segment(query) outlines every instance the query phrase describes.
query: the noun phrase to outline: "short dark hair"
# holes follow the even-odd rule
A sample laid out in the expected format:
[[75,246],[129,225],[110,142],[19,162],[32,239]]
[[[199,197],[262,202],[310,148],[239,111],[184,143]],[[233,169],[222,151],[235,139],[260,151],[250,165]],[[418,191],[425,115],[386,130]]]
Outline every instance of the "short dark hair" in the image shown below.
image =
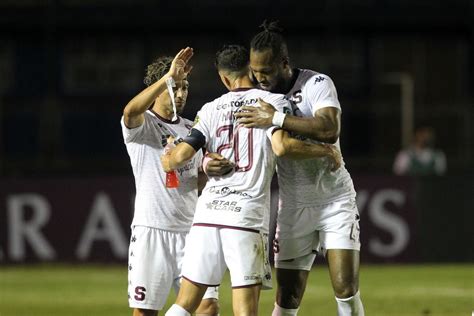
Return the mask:
[[166,74],[169,70],[171,66],[172,60],[173,62],[173,57],[169,56],[161,56],[154,61],[149,65],[147,66],[146,70],[146,74],[144,79],[144,83],[146,86],[150,86],[156,82]]
[[253,37],[251,41],[251,49],[255,51],[261,51],[271,49],[274,58],[288,58],[288,50],[286,42],[281,33],[283,30],[278,25],[278,21],[274,21],[268,22],[266,19],[261,26],[264,30]]
[[222,70],[241,73],[247,72],[247,68],[249,63],[249,54],[248,50],[244,47],[240,45],[224,45],[216,54],[215,65],[218,70]]

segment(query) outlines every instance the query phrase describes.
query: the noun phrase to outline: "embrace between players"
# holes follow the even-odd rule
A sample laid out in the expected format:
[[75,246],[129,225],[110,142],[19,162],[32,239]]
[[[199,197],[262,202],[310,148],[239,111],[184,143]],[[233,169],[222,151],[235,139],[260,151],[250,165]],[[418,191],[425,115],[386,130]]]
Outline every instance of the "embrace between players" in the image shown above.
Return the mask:
[[[176,301],[165,315],[218,315],[218,287],[225,272],[229,268],[232,287],[233,315],[258,315],[259,290],[271,288],[271,272],[267,250],[270,212],[270,182],[276,168],[279,182],[279,203],[276,235],[274,246],[277,289],[273,315],[296,315],[304,293],[309,272],[318,252],[326,256],[337,305],[337,315],[364,315],[359,289],[359,218],[352,181],[340,154],[339,141],[341,109],[334,84],[328,76],[311,70],[290,67],[286,43],[274,22],[263,24],[264,30],[252,38],[250,53],[243,46],[229,45],[217,52],[215,64],[219,77],[229,92],[203,106],[192,123],[174,113],[181,113],[186,101],[192,48],[184,48],[173,58],[160,58],[148,67],[145,83],[149,86],[130,101],[125,108],[121,124],[136,183],[136,198],[129,253],[128,297],[134,315],[156,315],[164,306],[172,286],[177,293]],[[165,172],[179,170],[180,187],[171,189],[165,188]],[[176,147],[165,154],[164,148],[171,139]]]

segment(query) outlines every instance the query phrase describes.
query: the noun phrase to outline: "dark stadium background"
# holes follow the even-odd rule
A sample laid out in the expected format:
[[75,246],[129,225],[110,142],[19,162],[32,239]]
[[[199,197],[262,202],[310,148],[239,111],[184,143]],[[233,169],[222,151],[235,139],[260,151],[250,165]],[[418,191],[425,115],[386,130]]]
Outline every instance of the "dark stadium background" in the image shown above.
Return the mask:
[[[364,201],[359,200],[362,216],[363,262],[472,262],[473,151],[474,91],[474,3],[468,0],[439,1],[419,0],[281,1],[270,0],[184,1],[161,0],[2,0],[0,7],[0,264],[51,261],[125,262],[134,191],[132,174],[122,137],[119,121],[124,106],[141,88],[145,66],[157,56],[164,54],[173,55],[182,47],[191,46],[195,49],[189,99],[184,115],[192,119],[201,105],[225,92],[212,65],[215,52],[225,43],[247,44],[264,19],[278,19],[285,31],[293,66],[314,69],[331,76],[336,85],[343,110],[341,145],[347,166]],[[413,84],[414,126],[430,125],[437,131],[437,145],[447,154],[448,172],[444,177],[402,178],[393,176],[391,169],[396,152],[402,147],[401,110],[403,78],[409,78]]]
[[[284,30],[293,66],[313,69],[329,75],[335,82],[343,110],[341,144],[346,164],[354,179],[361,216],[361,258],[360,289],[367,315],[466,316],[474,307],[474,254],[472,234],[474,187],[474,0],[319,0],[297,1],[267,0],[0,0],[0,316],[111,315],[131,315],[127,300],[127,252],[134,197],[134,182],[119,123],[123,106],[144,87],[142,80],[146,66],[158,55],[173,55],[181,48],[189,45],[195,48],[189,98],[184,116],[192,119],[202,104],[225,92],[212,65],[215,52],[225,43],[248,44],[264,19],[279,19]],[[392,174],[392,164],[396,153],[408,140],[410,129],[420,125],[431,125],[437,132],[437,146],[447,154],[448,173],[440,177],[397,177]],[[299,315],[335,315],[336,306],[326,267],[319,258],[310,276]],[[229,315],[232,308],[227,274],[220,290],[221,315]],[[262,291],[259,315],[271,315],[275,291]],[[402,106],[413,107],[413,117],[402,121]],[[275,213],[277,186],[273,184],[272,206]],[[170,295],[166,309],[175,297]]]

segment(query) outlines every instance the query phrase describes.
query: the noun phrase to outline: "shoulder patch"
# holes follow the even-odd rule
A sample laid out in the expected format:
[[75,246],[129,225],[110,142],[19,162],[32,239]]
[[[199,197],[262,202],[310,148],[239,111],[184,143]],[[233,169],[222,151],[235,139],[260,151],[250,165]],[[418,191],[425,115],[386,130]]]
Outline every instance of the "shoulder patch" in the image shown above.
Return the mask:
[[321,82],[325,80],[325,77],[321,76],[317,76],[315,79],[315,83],[314,81],[315,84]]

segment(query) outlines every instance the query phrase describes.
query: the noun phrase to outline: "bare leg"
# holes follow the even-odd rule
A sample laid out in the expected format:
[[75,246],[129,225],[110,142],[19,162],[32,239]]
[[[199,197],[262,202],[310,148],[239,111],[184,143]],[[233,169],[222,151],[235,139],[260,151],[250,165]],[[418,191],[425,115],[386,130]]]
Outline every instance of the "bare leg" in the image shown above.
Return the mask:
[[347,298],[355,295],[358,290],[359,284],[359,251],[338,249],[329,249],[326,256],[329,268],[330,276],[335,296],[339,298]]
[[233,308],[233,312],[235,316],[258,316],[258,305],[261,286],[260,284],[252,286],[248,287],[237,288],[233,288],[232,293]]
[[302,270],[282,269],[277,268],[276,270],[277,284],[278,282],[277,288],[276,301],[279,306],[288,309],[294,309],[298,308],[300,304],[304,294],[307,282],[309,271]]
[[339,316],[344,316],[348,315],[357,316],[364,316],[364,310],[359,292],[359,251],[352,250],[330,249],[327,253],[327,257],[331,281],[336,298]]
[[190,313],[194,313],[200,304],[203,297],[207,288],[208,287],[204,285],[200,285],[193,283],[187,279],[183,278],[179,292],[175,303],[183,308]]
[[219,307],[218,300],[213,298],[208,298],[210,299],[206,299],[202,300],[199,306],[196,310],[196,316],[204,315],[215,316],[219,314]]
[[135,308],[134,307],[132,316],[156,316],[158,315],[158,311],[154,310],[142,309]]

